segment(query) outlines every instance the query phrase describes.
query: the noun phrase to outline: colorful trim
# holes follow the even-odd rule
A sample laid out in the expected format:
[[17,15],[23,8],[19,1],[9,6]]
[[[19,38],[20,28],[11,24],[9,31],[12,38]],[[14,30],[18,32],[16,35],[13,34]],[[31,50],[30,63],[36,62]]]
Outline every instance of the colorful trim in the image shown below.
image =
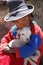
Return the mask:
[[14,48],[14,50],[16,54],[16,58],[20,58],[20,54],[18,48]]

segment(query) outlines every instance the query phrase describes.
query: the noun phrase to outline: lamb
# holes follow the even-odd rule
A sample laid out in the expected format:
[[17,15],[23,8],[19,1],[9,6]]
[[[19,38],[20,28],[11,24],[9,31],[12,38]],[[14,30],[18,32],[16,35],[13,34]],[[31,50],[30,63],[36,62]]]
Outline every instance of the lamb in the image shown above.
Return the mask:
[[29,42],[31,34],[31,31],[29,27],[25,27],[21,30],[17,30],[17,34],[18,33],[16,36],[16,38],[17,38],[19,33],[20,35],[20,39],[12,39],[14,40],[10,41],[8,45],[10,46],[8,47],[14,47],[12,48],[16,47],[20,47],[24,45],[28,42]]

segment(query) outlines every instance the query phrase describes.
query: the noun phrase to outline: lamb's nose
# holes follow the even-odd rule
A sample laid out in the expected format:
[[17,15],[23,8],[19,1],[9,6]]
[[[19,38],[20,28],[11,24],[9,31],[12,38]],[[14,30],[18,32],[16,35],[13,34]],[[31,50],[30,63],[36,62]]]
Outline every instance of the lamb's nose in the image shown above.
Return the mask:
[[28,37],[26,40],[29,41]]

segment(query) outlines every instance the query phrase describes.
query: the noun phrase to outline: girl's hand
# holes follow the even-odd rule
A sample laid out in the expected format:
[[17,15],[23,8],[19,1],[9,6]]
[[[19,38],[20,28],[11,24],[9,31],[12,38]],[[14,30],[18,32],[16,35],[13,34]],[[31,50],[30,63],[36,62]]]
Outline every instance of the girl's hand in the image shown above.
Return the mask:
[[10,48],[7,44],[6,46],[2,51],[5,53],[14,53],[14,48]]

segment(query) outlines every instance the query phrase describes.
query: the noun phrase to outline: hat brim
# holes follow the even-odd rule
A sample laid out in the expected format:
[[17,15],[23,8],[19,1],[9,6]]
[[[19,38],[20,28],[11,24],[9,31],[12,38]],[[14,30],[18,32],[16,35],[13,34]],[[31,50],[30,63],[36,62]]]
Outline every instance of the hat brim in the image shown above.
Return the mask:
[[[15,14],[15,12],[11,12],[11,13],[9,13],[5,16],[4,21],[9,22],[9,21],[14,21],[14,20],[17,20],[30,14],[34,11],[34,6],[30,4],[26,6],[29,8],[20,12],[17,13],[17,15],[14,15]],[[30,6],[32,6],[30,7]],[[13,15],[13,16],[12,16]]]

